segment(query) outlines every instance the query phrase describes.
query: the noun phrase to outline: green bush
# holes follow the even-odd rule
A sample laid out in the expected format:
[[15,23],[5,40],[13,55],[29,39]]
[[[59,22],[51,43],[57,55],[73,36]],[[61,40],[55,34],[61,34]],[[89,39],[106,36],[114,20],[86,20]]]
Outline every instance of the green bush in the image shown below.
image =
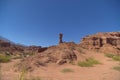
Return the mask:
[[68,68],[66,68],[61,71],[64,73],[72,72],[74,71]]
[[93,58],[89,58],[84,61],[79,61],[78,64],[79,66],[84,67],[91,67],[95,65],[95,64],[99,64],[101,63]]
[[0,55],[0,62],[3,63],[9,62],[11,58],[9,57],[11,56]]

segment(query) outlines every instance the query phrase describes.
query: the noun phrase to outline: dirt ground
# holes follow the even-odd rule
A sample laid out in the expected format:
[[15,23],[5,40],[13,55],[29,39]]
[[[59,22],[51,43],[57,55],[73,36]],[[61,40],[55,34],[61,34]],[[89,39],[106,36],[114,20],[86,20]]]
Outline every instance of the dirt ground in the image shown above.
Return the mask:
[[[120,62],[114,61],[112,59],[108,58],[102,54],[95,54],[96,57],[102,64],[95,65],[94,67],[81,67],[77,65],[68,64],[62,65],[58,65],[52,64],[48,66],[44,67],[39,67],[41,68],[36,69],[32,72],[26,72],[24,75],[24,77],[29,78],[39,77],[40,79],[41,80],[120,80],[120,71],[114,70],[113,67],[120,65]],[[11,62],[7,63],[2,63],[1,66],[1,72],[0,76],[1,80],[20,80],[19,78],[21,73],[19,71],[15,71],[15,68],[14,68],[20,60],[19,59],[17,60],[12,60]],[[74,72],[71,72],[65,73],[61,71],[64,69],[69,69],[73,71]]]

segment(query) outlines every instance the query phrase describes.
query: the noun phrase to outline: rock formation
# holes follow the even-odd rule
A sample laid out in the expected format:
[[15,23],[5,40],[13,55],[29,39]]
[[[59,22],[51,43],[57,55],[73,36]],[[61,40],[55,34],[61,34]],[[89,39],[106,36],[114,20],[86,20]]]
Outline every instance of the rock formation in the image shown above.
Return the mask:
[[77,60],[77,57],[74,51],[75,50],[71,48],[72,45],[76,45],[73,43],[62,43],[64,44],[60,44],[56,46],[47,47],[49,48],[43,52],[40,53],[29,57],[23,60],[21,64],[20,63],[19,67],[26,67],[26,69],[30,69],[30,70],[37,67],[41,66],[45,66],[49,64],[49,63],[58,64],[60,65],[66,63],[71,63]]
[[115,53],[119,53],[120,51],[120,32],[109,32],[107,33],[99,33],[92,35],[91,35],[84,37],[80,43],[80,46],[87,49],[91,50],[95,50],[103,52],[107,53],[105,52]]
[[[75,62],[79,60],[79,61],[83,59],[84,60],[92,54],[89,54],[89,52],[92,53],[90,52],[99,51],[95,53],[101,53],[101,52],[105,53],[109,53],[120,54],[120,32],[109,32],[107,33],[99,33],[92,35],[87,36],[82,39],[80,43],[81,44],[76,44],[73,42],[63,42],[62,39],[63,35],[61,32],[59,35],[59,44],[55,46],[46,47],[36,46],[25,46],[14,44],[11,43],[3,40],[0,40],[0,53],[4,52],[5,53],[12,55],[19,53],[24,55],[25,53],[25,56],[19,65],[19,69],[22,69],[22,67],[28,69],[34,69],[41,66],[46,66],[50,64],[50,63],[55,64],[61,65],[65,63],[70,63]],[[90,55],[87,55],[88,54]]]
[[62,40],[63,35],[61,32],[59,35],[59,44],[64,42]]
[[10,42],[5,42],[7,41],[0,40],[0,47],[10,47]]
[[24,51],[26,53],[31,53],[29,52],[38,53],[45,51],[47,48],[47,47],[35,46],[29,46],[25,48]]
[[36,54],[44,51],[48,48],[47,47],[35,46],[26,46],[22,45],[9,42],[2,39],[1,41],[0,39],[0,52],[1,54],[14,55],[23,55],[21,54],[26,55],[28,55],[32,53]]
[[24,46],[19,45],[11,43],[12,42],[3,41],[5,40],[0,40],[0,53],[2,54],[13,55],[20,52],[21,54],[24,50]]

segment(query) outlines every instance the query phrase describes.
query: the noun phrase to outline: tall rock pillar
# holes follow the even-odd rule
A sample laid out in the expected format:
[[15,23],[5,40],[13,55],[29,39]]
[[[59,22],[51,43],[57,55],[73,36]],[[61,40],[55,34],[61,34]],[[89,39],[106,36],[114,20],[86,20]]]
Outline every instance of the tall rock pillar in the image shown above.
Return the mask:
[[63,34],[61,32],[59,35],[59,44],[62,43],[63,43],[62,38],[63,38]]

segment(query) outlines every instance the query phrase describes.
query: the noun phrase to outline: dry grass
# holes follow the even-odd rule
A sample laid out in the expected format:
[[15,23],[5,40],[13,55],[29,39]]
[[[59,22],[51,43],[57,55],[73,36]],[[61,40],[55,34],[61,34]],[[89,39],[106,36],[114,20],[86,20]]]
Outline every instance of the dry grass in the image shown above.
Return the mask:
[[112,58],[114,55],[110,53],[105,53],[105,57],[106,56],[110,58]]
[[61,72],[65,73],[74,72],[72,69],[66,68],[61,71]]
[[0,55],[0,63],[5,63],[10,61],[11,57],[10,56]]
[[120,61],[120,55],[116,55],[109,53],[107,53],[104,55],[110,58],[111,58],[116,61]]
[[27,71],[24,69],[23,69],[20,74],[19,80],[25,80],[25,75]]
[[120,71],[120,66],[116,66],[112,68],[115,70]]
[[96,64],[100,64],[100,62],[99,61],[94,59],[95,58],[89,58],[84,61],[80,61],[78,62],[78,66],[85,67],[92,67]]

